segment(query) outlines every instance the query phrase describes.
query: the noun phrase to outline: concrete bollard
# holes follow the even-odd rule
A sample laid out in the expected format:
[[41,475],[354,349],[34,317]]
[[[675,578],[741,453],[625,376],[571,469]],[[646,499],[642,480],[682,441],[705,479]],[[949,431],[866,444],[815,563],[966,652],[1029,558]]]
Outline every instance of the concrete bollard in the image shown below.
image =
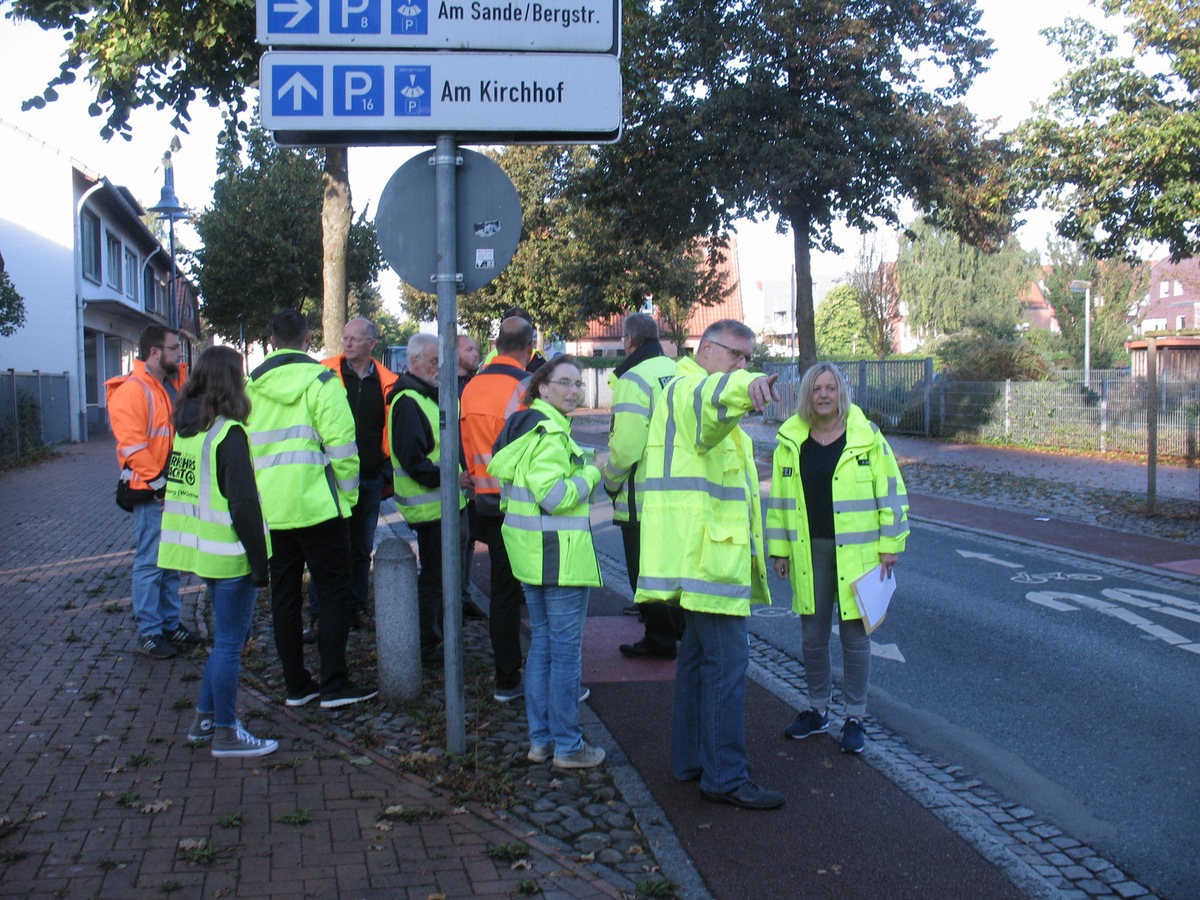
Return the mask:
[[408,542],[398,538],[388,538],[379,543],[374,556],[376,638],[379,688],[384,701],[408,701],[420,698],[422,689],[416,556]]

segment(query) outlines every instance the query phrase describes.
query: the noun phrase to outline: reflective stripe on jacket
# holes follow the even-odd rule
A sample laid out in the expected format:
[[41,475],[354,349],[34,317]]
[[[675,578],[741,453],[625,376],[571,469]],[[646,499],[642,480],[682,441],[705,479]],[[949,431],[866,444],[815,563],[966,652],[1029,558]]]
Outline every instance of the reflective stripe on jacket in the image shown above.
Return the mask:
[[[203,578],[231,578],[251,574],[251,568],[245,549],[234,528],[228,501],[220,491],[217,475],[217,449],[231,429],[243,427],[233,420],[218,418],[210,430],[188,437],[176,436],[167,471],[167,485],[158,558],[159,567],[191,572]],[[267,533],[267,549],[270,554],[270,539]]]
[[530,409],[516,413],[498,438],[489,471],[502,482],[503,538],[515,578],[530,585],[596,586],[603,585],[591,530],[589,498],[601,478],[600,469],[586,461],[586,454],[570,436],[570,421],[551,405],[538,398]]
[[294,350],[275,350],[251,375],[246,389],[253,405],[247,427],[265,518],[273,530],[298,528],[317,524],[339,516],[348,517],[357,500],[359,463],[355,438],[355,425],[343,386],[333,372],[302,352]]
[[473,480],[478,515],[500,516],[500,482],[488,472],[494,444],[508,417],[521,408],[521,400],[530,375],[519,364],[518,360],[507,356],[497,356],[466,385],[460,401],[460,424],[461,440],[468,470]]
[[748,388],[762,374],[741,370],[710,375],[690,357],[677,362],[677,377],[669,382],[651,420],[647,443],[641,538],[641,558],[636,601],[660,600],[675,603],[692,611],[749,616],[751,603],[770,603],[757,474],[752,441],[737,425],[752,408]]
[[[835,468],[832,487],[839,602],[842,619],[861,618],[852,588],[854,581],[879,564],[881,553],[903,553],[909,531],[907,517],[908,501],[904,482],[890,447],[875,424],[869,421],[860,408],[852,404],[847,414],[846,444]],[[768,556],[790,558],[793,611],[799,614],[815,613],[811,550],[806,505],[800,473],[801,446],[809,435],[809,425],[796,414],[780,427],[772,464],[772,478],[767,504]]]
[[[131,490],[153,492],[162,489],[166,484],[164,474],[171,448],[174,431],[172,420],[173,408],[170,397],[162,381],[146,370],[144,360],[135,360],[130,374],[109,379],[105,384],[107,409],[111,428],[117,443],[117,458],[121,471],[121,480],[128,482]],[[172,382],[178,395],[186,379],[186,369],[182,364]]]
[[[393,482],[396,499],[407,522],[414,524],[441,520],[441,487],[430,487],[415,480],[405,471],[392,447],[388,450],[393,470]],[[438,404],[430,397],[409,389],[398,392],[392,401],[388,417],[390,422],[396,405],[404,398],[416,404],[424,419],[427,427],[427,435],[433,443],[427,458],[431,464],[440,465],[440,412]],[[463,492],[459,491],[459,509],[465,508],[467,502]]]
[[617,377],[615,373],[610,378],[609,384],[612,389],[612,418],[609,443],[610,455],[604,470],[604,489],[612,497],[614,506],[613,519],[616,523],[640,521],[646,467],[644,460],[651,417],[666,384],[676,373],[675,361],[663,355],[657,355],[638,363]]

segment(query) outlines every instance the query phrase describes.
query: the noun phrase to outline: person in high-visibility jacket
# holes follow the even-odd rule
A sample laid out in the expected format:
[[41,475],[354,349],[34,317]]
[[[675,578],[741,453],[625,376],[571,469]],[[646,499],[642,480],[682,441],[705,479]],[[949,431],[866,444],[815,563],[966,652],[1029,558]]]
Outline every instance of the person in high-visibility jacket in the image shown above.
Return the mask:
[[699,778],[703,798],[751,809],[774,809],[785,802],[781,793],[758,786],[750,779],[745,744],[745,682],[749,659],[747,621],[752,603],[770,604],[757,475],[751,439],[738,426],[744,415],[778,399],[773,386],[776,377],[746,371],[754,348],[754,333],[742,323],[729,319],[716,322],[704,331],[694,357],[682,359],[651,419],[643,500],[641,562],[636,601],[666,601],[683,607],[685,628],[678,654],[672,724],[672,771],[679,782]]
[[162,534],[159,549],[159,565],[194,573],[204,579],[214,620],[214,648],[206,663],[198,707],[188,737],[193,741],[210,742],[213,757],[258,757],[277,750],[277,740],[256,738],[241,725],[236,708],[241,654],[250,629],[258,588],[269,583],[270,544],[261,509],[247,434],[243,424],[250,411],[240,354],[230,347],[212,346],[203,351],[180,397],[175,416],[176,432],[168,466]]
[[186,370],[182,360],[183,346],[179,332],[154,323],[143,330],[139,342],[139,355],[130,374],[113,378],[106,382],[106,402],[112,431],[116,439],[118,463],[121,469],[116,502],[133,515],[136,542],[132,573],[132,605],[139,632],[137,653],[155,659],[167,659],[177,655],[173,645],[190,650],[202,644],[180,621],[179,571],[161,568],[157,563],[166,479],[165,472],[174,432],[172,419],[174,402],[186,380]]
[[530,746],[527,756],[533,762],[545,762],[553,752],[553,765],[560,768],[591,768],[604,761],[605,751],[586,742],[578,721],[581,691],[582,645],[590,588],[603,584],[590,526],[589,498],[603,475],[571,436],[568,415],[578,407],[584,395],[581,373],[573,357],[563,355],[547,363],[531,379],[523,401],[528,408],[511,416],[496,441],[488,471],[502,482],[503,536],[514,573],[524,586],[531,632],[524,683]]
[[[420,332],[408,342],[408,370],[399,377],[390,400],[391,459],[396,500],[407,522],[417,534],[420,569],[418,580],[418,604],[421,656],[424,666],[441,666],[444,608],[442,585],[441,506],[441,461],[438,337]],[[459,490],[460,552],[468,534],[465,493]],[[471,479],[460,467],[459,488],[468,488]]]
[[[357,685],[350,679],[345,655],[350,621],[350,559],[348,518],[357,499],[359,470],[354,421],[343,387],[335,374],[306,353],[312,336],[302,312],[284,308],[272,318],[272,342],[275,349],[251,375],[247,388],[252,404],[248,427],[265,517],[272,533],[271,594],[274,635],[284,674],[287,706],[302,706],[319,697],[322,708],[336,708],[374,697],[378,691]],[[302,577],[306,562],[321,596],[321,616],[317,643],[321,664],[319,685],[305,668],[302,632]]]
[[[351,551],[351,625],[358,630],[369,625],[369,590],[371,562],[381,500],[392,493],[387,465],[390,451],[387,430],[387,400],[397,379],[396,375],[370,354],[378,341],[378,329],[368,318],[358,317],[346,322],[343,331],[344,353],[320,361],[337,375],[345,388],[355,423],[356,441],[360,462],[358,494],[349,519]],[[310,587],[309,606],[313,629],[319,619],[319,592]]]
[[475,491],[476,515],[474,538],[487,544],[490,560],[490,615],[489,627],[495,670],[494,700],[503,703],[514,702],[522,696],[521,677],[521,606],[524,600],[520,583],[514,576],[502,536],[499,481],[486,470],[492,458],[493,446],[507,419],[520,408],[526,385],[531,377],[524,368],[532,353],[533,331],[527,320],[511,316],[501,322],[496,342],[500,354],[467,384],[460,399],[461,440],[467,467]]
[[792,582],[794,612],[800,615],[809,705],[784,732],[790,738],[799,739],[828,730],[828,711],[832,689],[829,645],[835,608],[840,621],[839,635],[843,652],[846,714],[839,745],[844,752],[861,753],[865,742],[864,725],[871,661],[871,643],[854,595],[853,583],[879,566],[879,579],[889,578],[908,537],[906,489],[893,452],[875,424],[851,401],[846,379],[834,365],[820,362],[807,370],[800,383],[797,413],[781,425],[774,454],[767,517],[768,553],[779,576]]
[[[609,378],[612,394],[609,457],[604,469],[603,487],[614,503],[613,520],[620,528],[631,590],[636,591],[640,562],[640,514],[646,467],[645,454],[650,420],[664,387],[675,375],[676,363],[662,352],[657,322],[647,313],[633,313],[623,321],[623,341],[626,357]],[[640,610],[645,624],[643,638],[636,642],[618,645],[622,656],[641,659],[675,659],[678,640],[683,628],[683,619],[678,607],[660,603],[634,604],[634,613]]]

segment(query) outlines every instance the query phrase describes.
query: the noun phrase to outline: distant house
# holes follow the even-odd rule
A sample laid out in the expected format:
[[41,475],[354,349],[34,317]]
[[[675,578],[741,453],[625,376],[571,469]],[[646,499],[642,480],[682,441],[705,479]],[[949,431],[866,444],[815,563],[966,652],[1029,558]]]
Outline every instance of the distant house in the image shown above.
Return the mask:
[[184,278],[178,278],[175,299],[169,296],[171,261],[168,252],[143,221],[146,212],[130,191],[6,121],[0,120],[0,155],[9,174],[0,211],[0,246],[12,284],[25,300],[26,324],[9,337],[0,337],[0,368],[67,375],[70,384],[71,440],[84,440],[90,431],[107,430],[103,384],[108,378],[130,371],[141,331],[152,322],[179,328],[189,351],[198,334],[196,289]]
[[[664,350],[670,356],[690,355],[698,346],[700,337],[708,326],[723,319],[735,319],[740,322],[745,320],[735,240],[731,239],[718,273],[724,286],[732,289],[721,301],[711,306],[697,306],[692,309],[686,327],[686,336],[681,354],[673,342],[668,339],[667,328],[652,298],[646,300],[641,311],[650,313],[658,322]],[[624,355],[622,340],[624,315],[616,315],[606,319],[590,321],[584,334],[580,339],[566,342],[566,351],[578,356],[601,357],[619,357]]]
[[1192,258],[1173,263],[1168,259],[1161,260],[1151,265],[1147,301],[1138,330],[1140,334],[1200,329],[1200,258]]
[[1046,298],[1042,284],[1038,282],[1030,282],[1019,298],[1020,309],[1019,316],[1021,329],[1025,331],[1034,330],[1048,331],[1053,334],[1060,333],[1061,329],[1054,308]]

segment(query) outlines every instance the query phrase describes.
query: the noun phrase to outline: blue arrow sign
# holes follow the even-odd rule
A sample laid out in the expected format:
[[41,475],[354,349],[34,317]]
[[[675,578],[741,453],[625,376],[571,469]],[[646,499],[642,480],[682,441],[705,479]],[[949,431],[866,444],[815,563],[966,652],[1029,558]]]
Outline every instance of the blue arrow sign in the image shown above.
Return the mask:
[[324,71],[321,65],[283,65],[276,69],[268,104],[272,115],[279,116],[304,116],[321,115],[324,109]]
[[320,24],[317,0],[263,0],[258,5],[259,11],[266,7],[266,19],[268,30],[274,33],[300,35],[317,35],[320,31]]

